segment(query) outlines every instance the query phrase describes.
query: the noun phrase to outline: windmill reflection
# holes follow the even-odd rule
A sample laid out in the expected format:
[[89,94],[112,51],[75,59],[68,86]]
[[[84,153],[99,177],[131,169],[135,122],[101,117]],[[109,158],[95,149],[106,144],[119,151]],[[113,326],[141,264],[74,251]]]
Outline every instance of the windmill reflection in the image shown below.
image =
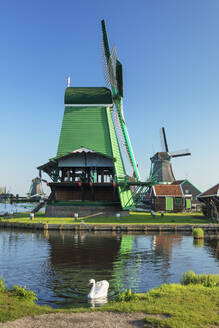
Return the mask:
[[71,305],[76,302],[83,303],[89,291],[88,282],[93,277],[96,281],[105,279],[109,281],[112,277],[113,265],[120,248],[120,239],[117,238],[116,234],[102,233],[91,233],[85,232],[81,233],[63,232],[65,233],[52,232],[47,237],[51,246],[50,255],[50,261],[55,273],[55,276],[53,280],[53,291],[60,300],[59,304],[61,304],[64,298],[63,304],[69,303]]
[[158,235],[122,235],[120,250],[118,257],[114,265],[113,279],[112,282],[115,290],[120,291],[131,288],[137,292],[142,292],[142,286],[144,285],[146,290],[158,285],[155,279],[155,275],[159,277],[160,283],[166,283],[171,275],[169,270],[171,263],[172,248],[181,243],[182,237],[178,235],[168,234],[160,234]]

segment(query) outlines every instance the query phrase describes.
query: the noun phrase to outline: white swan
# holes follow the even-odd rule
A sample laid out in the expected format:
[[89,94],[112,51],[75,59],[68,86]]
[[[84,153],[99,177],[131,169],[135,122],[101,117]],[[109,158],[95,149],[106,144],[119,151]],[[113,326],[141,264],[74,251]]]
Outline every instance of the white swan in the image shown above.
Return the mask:
[[90,279],[89,281],[89,285],[92,285],[91,289],[88,295],[88,298],[91,299],[106,298],[108,293],[109,283],[108,281],[104,280],[97,282],[96,283],[94,279]]

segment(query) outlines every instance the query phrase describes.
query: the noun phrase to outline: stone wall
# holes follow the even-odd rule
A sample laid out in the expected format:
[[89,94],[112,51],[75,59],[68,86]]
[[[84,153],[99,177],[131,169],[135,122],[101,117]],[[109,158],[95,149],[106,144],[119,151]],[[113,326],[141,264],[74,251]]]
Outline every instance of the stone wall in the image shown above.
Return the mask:
[[74,217],[74,214],[77,213],[79,217],[85,217],[89,216],[96,217],[115,217],[117,213],[120,213],[120,216],[129,216],[129,211],[127,211],[121,210],[121,207],[101,206],[95,207],[97,206],[85,206],[87,207],[79,206],[62,206],[46,205],[46,207],[45,216],[50,217]]

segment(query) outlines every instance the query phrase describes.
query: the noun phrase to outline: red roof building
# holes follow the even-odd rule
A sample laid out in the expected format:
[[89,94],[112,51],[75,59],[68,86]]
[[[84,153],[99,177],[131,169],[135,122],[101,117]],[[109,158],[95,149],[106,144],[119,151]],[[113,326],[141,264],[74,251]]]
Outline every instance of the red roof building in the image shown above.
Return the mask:
[[181,212],[185,210],[185,198],[184,196],[180,185],[160,184],[153,186],[151,192],[151,194],[152,210],[157,211],[158,211]]
[[153,188],[155,196],[167,196],[178,197],[182,197],[183,195],[182,191],[180,187],[180,185],[170,185],[161,184],[157,185],[154,185]]

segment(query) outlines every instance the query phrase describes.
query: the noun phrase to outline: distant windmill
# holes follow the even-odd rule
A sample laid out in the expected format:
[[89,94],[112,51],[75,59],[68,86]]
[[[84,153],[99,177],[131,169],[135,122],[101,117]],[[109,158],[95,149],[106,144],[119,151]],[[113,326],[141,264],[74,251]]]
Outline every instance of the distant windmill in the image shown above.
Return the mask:
[[41,196],[45,195],[42,188],[42,183],[40,178],[38,177],[37,177],[33,179],[30,187],[29,193],[27,194],[30,198],[32,197]]
[[151,164],[150,177],[156,179],[158,184],[159,183],[171,183],[175,181],[175,179],[172,168],[171,159],[177,157],[187,156],[191,155],[189,149],[180,150],[180,151],[169,152],[166,135],[164,126],[161,129],[161,140],[162,152],[157,152],[154,156],[150,158],[151,160]]

